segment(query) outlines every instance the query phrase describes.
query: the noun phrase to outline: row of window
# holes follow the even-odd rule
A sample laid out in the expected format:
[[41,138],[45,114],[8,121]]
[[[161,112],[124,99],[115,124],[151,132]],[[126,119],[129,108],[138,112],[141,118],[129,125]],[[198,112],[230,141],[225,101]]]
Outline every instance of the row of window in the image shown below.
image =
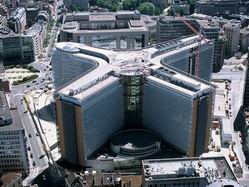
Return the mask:
[[0,150],[3,149],[1,150],[15,149],[20,149],[20,145],[12,145],[14,146],[10,145],[5,145],[7,146],[0,146]]
[[0,135],[18,135],[19,132],[17,131],[8,131],[4,132],[0,132]]
[[13,144],[20,144],[20,141],[0,141],[0,145],[4,145]]
[[[19,155],[4,155],[0,156],[0,158],[20,158],[23,156]],[[6,154],[6,152],[0,152],[0,154]]]
[[200,186],[200,182],[182,182],[180,183],[164,184],[149,184],[148,187],[196,187]]
[[[7,150],[6,149],[5,154],[14,154],[12,153],[16,154],[19,154],[21,152],[18,150]],[[6,156],[8,155],[3,155],[1,156],[0,157],[1,158],[5,156]]]

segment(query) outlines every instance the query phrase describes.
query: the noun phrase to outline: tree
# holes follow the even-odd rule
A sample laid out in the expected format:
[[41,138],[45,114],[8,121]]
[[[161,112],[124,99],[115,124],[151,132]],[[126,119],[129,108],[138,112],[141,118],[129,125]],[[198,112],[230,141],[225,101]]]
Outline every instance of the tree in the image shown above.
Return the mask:
[[135,10],[136,9],[138,5],[138,1],[136,0],[124,0],[123,3],[123,9],[126,10]]
[[138,8],[138,10],[142,13],[140,14],[154,15],[155,13],[155,7],[153,3],[147,2],[143,2],[145,3],[140,4]]
[[189,10],[190,14],[193,14],[195,10],[196,2],[196,0],[189,0],[187,1],[190,6]]
[[101,7],[106,8],[111,11],[116,11],[118,6],[118,2],[117,2],[110,0],[97,0],[96,3],[97,6]]

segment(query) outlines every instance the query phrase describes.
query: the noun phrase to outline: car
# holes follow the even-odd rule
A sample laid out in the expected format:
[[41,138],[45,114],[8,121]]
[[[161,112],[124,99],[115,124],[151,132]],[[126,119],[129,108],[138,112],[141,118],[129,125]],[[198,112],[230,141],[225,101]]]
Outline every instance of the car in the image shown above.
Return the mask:
[[34,160],[32,165],[35,166],[36,166],[36,164]]
[[31,148],[29,147],[26,149],[29,151],[31,151]]
[[28,85],[26,87],[28,88],[32,86]]
[[33,80],[32,83],[36,83],[36,80]]
[[33,158],[33,154],[31,152],[30,157],[31,158]]
[[46,155],[42,155],[38,158],[41,159]]
[[32,136],[29,132],[29,138],[33,137]]

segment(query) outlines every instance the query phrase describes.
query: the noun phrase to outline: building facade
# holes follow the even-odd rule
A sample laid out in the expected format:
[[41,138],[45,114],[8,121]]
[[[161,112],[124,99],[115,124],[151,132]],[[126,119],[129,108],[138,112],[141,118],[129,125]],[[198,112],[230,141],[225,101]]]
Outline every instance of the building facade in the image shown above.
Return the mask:
[[197,3],[197,9],[196,7],[197,13],[199,13],[204,14],[212,16],[221,16],[224,14],[235,14],[239,13],[239,5],[240,1],[238,0],[199,0]]
[[88,0],[63,0],[64,4],[65,7],[68,8],[72,8],[72,6],[78,6],[82,9],[84,10],[88,10]]
[[10,17],[9,16],[8,22],[8,26],[13,32],[17,33],[21,33],[23,32],[25,28],[27,23],[26,22],[26,13],[25,8],[21,7],[19,9],[18,7]]
[[[0,99],[1,103],[0,108],[0,161],[0,170],[4,172],[16,172],[29,173],[29,165],[27,151],[25,136],[25,131],[22,124],[20,116],[17,109],[11,100],[11,95],[6,95],[2,90],[0,93]],[[8,96],[9,100],[6,100]]]
[[249,42],[249,27],[247,27],[240,30],[240,48],[243,53],[244,53],[248,52]]
[[225,51],[225,57],[228,58],[232,57],[237,52],[239,48],[240,38],[240,23],[239,23],[235,21],[228,22],[230,23],[225,24],[223,28],[224,28],[226,40]]
[[91,46],[104,48],[111,49],[141,49],[149,44],[149,38],[151,34],[150,29],[146,24],[151,24],[145,21],[140,14],[139,11],[117,11],[119,12],[103,13],[91,13],[87,12],[75,13],[68,14],[64,16],[64,22],[61,29],[59,38],[62,43],[67,41],[80,43],[87,44]]
[[181,18],[173,17],[162,16],[157,22],[157,40],[158,44],[160,42],[169,41],[173,39],[189,36],[197,33],[200,32],[206,39],[213,40],[215,46],[214,50],[213,61],[213,70],[214,72],[219,71],[219,70],[222,66],[224,61],[224,45],[225,39],[223,42],[222,39],[223,37],[220,36],[220,30],[219,26],[215,23],[211,21],[204,19],[203,20],[190,17]]
[[[165,46],[155,46],[138,51],[114,51],[95,48],[80,44],[72,43],[58,43],[52,61],[53,70],[55,73],[55,85],[57,90],[56,97],[57,124],[59,128],[59,132],[60,150],[63,158],[72,163],[87,166],[87,160],[92,158],[108,141],[109,137],[114,133],[123,129],[146,129],[159,133],[163,140],[167,142],[180,151],[191,156],[199,155],[206,151],[208,143],[210,121],[212,117],[213,87],[207,82],[193,76],[189,75],[189,69],[184,69],[190,64],[177,58],[178,64],[185,63],[185,66],[176,66],[177,62],[172,63],[176,56],[184,56],[188,54],[191,49],[198,45],[197,37],[182,39],[181,47],[177,45],[179,41],[175,41],[175,46],[170,43],[165,43]],[[199,77],[210,81],[212,65],[212,59],[201,56],[204,59],[209,59],[209,61],[204,61],[200,65]],[[202,45],[203,54],[213,55],[213,46],[203,41]],[[69,58],[71,62],[75,61],[76,66],[71,64],[72,68],[66,67],[72,71],[70,75],[65,74],[63,60],[68,63]],[[180,113],[181,118],[173,116]],[[56,56],[60,56],[60,62]],[[159,144],[152,144],[153,147]],[[63,58],[62,54],[67,57]],[[206,75],[208,71],[210,75]]]
[[17,34],[11,31],[8,27],[4,27],[0,28],[0,54],[2,58],[4,65],[19,63],[30,63],[36,60],[38,56],[41,52],[46,35],[47,26],[47,22],[39,21],[27,30],[25,34]]

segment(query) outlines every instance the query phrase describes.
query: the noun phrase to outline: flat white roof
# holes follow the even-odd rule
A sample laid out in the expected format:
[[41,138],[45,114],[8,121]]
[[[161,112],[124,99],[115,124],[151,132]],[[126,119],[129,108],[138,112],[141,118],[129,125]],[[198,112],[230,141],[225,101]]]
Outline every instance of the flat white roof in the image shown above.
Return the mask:
[[[69,53],[73,56],[77,57],[77,59],[82,59],[82,62],[88,60],[94,62],[98,65],[96,67],[87,72],[82,72],[82,75],[58,89],[59,94],[69,95],[72,90],[77,91],[73,94],[73,98],[80,99],[84,98],[84,94],[80,92],[85,91],[85,88],[90,85],[97,81],[99,77],[102,77],[109,73],[114,72],[115,76],[116,76],[123,71],[127,70],[127,69],[135,71],[139,69],[144,68],[144,72],[147,77],[150,73],[150,69],[154,69],[156,67],[164,67],[160,62],[161,58],[165,57],[172,54],[177,53],[182,50],[198,45],[197,42],[197,36],[193,37],[186,38],[181,40],[184,47],[179,49],[175,49],[162,55],[160,55],[155,58],[150,59],[151,55],[156,51],[161,49],[156,49],[155,46],[146,49],[138,50],[115,51],[97,48],[88,46],[83,44],[67,42],[59,43],[56,44],[56,50],[60,50]],[[191,87],[199,87],[198,91],[192,91],[183,87],[171,83],[149,75],[149,79],[160,82],[161,84],[182,92],[189,95],[194,96],[201,91],[208,89],[210,89],[210,85],[200,81],[196,80],[191,77],[180,73],[176,72],[172,77],[177,80]],[[152,63],[156,64],[152,67],[150,66],[151,62]],[[110,80],[115,80],[113,79],[107,79]],[[103,86],[105,85],[99,84]]]

